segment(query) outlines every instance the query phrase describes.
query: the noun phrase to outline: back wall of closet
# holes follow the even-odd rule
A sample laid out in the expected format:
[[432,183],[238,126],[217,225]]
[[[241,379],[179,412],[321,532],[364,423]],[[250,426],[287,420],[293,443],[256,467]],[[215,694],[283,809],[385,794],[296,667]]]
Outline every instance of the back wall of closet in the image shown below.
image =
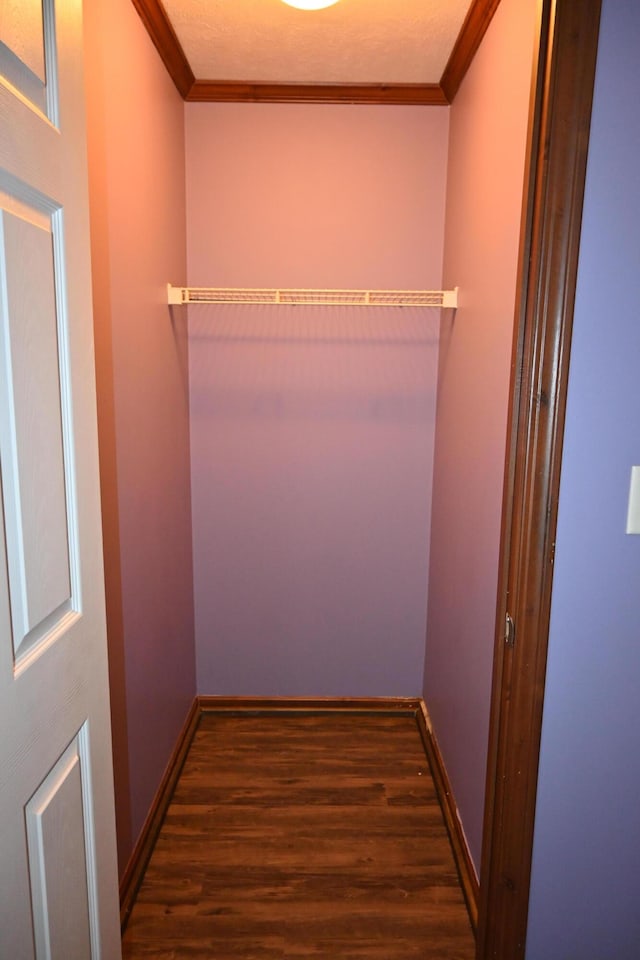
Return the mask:
[[[440,310],[411,308],[194,305],[189,308],[191,455],[197,669],[199,691],[216,694],[326,696],[420,695],[422,687]],[[353,288],[441,288],[449,110],[440,108],[334,105],[186,104],[188,283],[193,286]]]

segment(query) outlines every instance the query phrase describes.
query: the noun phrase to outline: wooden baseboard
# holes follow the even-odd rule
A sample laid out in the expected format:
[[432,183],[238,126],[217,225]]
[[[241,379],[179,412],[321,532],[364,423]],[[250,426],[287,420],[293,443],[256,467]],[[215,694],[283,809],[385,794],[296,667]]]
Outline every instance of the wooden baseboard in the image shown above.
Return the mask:
[[124,933],[139,887],[141,883],[186,756],[197,728],[201,712],[197,698],[195,698],[188,713],[139,836],[128,862],[120,883],[120,913],[121,929]]
[[396,713],[414,713],[420,709],[420,698],[345,698],[247,697],[198,696],[200,712],[214,712],[218,711],[247,713],[284,712],[327,712]]
[[434,734],[424,700],[420,702],[415,714],[425,749],[451,841],[463,891],[473,929],[477,933],[479,894],[479,883],[463,829],[459,818],[457,806],[441,752]]

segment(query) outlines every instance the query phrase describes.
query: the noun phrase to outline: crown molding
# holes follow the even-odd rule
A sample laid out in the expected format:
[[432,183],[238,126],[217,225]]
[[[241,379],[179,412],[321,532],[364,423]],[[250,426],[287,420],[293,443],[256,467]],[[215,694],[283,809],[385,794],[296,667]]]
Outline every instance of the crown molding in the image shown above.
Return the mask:
[[493,17],[499,5],[500,0],[474,0],[469,10],[441,78],[440,85],[448,103],[452,103],[472,62]]
[[195,77],[164,8],[159,0],[132,0],[133,5],[138,13],[168,72],[181,96],[186,98],[195,81]]
[[196,79],[160,0],[131,0],[176,87],[183,99],[191,102],[356,103],[406,105],[447,105],[452,103],[501,0],[474,0],[465,20],[439,84],[378,83],[374,84],[315,84],[226,81]]
[[189,102],[226,102],[315,103],[355,103],[413,105],[447,105],[447,101],[439,84],[324,84],[266,83],[196,80],[185,98]]

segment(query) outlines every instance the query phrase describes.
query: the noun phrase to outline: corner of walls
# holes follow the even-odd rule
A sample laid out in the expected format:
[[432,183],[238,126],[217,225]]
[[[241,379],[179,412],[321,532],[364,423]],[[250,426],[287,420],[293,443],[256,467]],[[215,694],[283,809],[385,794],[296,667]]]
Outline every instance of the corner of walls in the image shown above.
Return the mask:
[[423,692],[453,789],[477,870],[480,860],[491,688],[503,481],[517,267],[536,16],[536,0],[502,0],[451,109],[444,258],[444,286],[460,286],[459,306],[455,314],[443,316],[440,340],[428,611]]
[[165,297],[166,282],[183,283],[186,273],[184,106],[129,0],[89,1],[85,4],[85,29],[90,189],[100,455],[119,861],[121,875],[141,829],[195,693],[189,437],[188,346],[184,317],[170,313]]

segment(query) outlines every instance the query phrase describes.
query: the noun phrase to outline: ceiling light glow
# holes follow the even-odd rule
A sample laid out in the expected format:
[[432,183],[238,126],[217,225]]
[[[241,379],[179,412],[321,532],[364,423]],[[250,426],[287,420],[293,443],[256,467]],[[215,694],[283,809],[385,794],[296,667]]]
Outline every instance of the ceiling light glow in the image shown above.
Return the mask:
[[304,10],[316,10],[325,8],[335,4],[339,0],[283,0],[283,2],[292,7]]

